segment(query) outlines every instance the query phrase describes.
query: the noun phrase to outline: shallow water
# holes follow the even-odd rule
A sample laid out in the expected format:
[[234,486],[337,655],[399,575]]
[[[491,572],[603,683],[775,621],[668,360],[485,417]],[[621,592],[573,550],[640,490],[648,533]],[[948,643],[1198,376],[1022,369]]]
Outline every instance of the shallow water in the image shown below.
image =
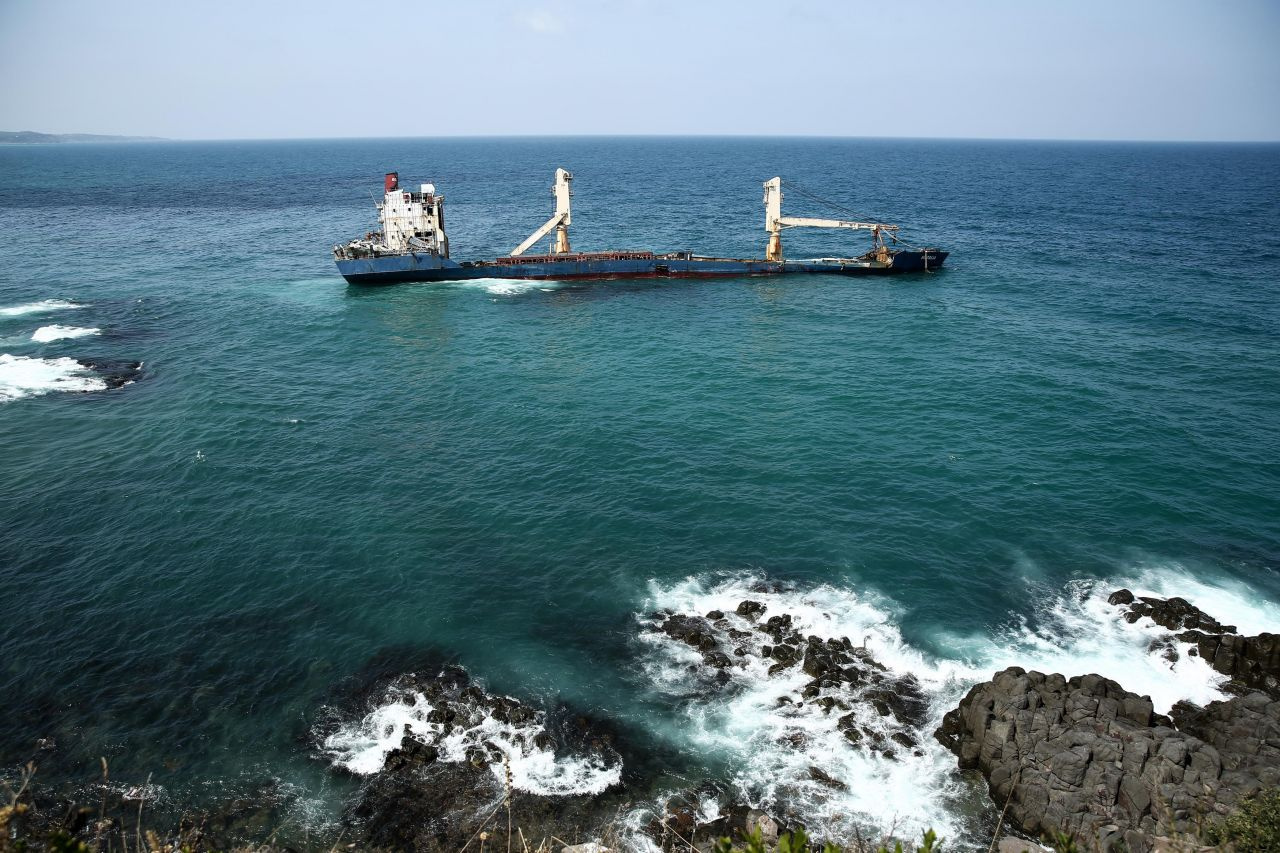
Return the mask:
[[[800,755],[776,747],[767,685],[749,680],[721,699],[683,695],[679,653],[644,633],[641,616],[657,607],[730,608],[758,578],[791,585],[769,604],[834,635],[858,635],[890,668],[920,677],[939,716],[975,681],[1008,664],[1110,675],[1162,704],[1217,695],[1211,673],[1147,653],[1149,627],[1120,624],[1103,599],[1115,585],[1184,596],[1245,631],[1280,629],[1280,212],[1280,147],[828,140],[528,139],[0,147],[0,508],[0,751],[12,766],[43,736],[58,741],[45,778],[90,779],[105,754],[116,778],[152,781],[177,802],[201,800],[277,778],[297,800],[300,819],[324,825],[350,790],[308,735],[342,685],[378,656],[455,658],[494,689],[548,705],[561,701],[624,723],[646,746],[756,798],[798,797],[814,825],[901,821],[964,831],[966,790],[939,749],[894,764],[843,746],[815,719],[815,749]],[[551,171],[561,164],[575,172],[574,248],[646,248],[757,256],[763,251],[760,181],[775,175],[953,253],[941,273],[889,279],[804,278],[587,284],[483,282],[357,290],[336,277],[327,248],[372,226],[370,196],[385,169],[442,188],[455,259],[504,254],[549,215]],[[769,788],[815,763],[852,781],[844,798]],[[791,257],[849,251],[841,235],[787,232]],[[116,389],[74,359],[143,363],[141,379]],[[783,203],[793,214],[834,215],[796,192]]]

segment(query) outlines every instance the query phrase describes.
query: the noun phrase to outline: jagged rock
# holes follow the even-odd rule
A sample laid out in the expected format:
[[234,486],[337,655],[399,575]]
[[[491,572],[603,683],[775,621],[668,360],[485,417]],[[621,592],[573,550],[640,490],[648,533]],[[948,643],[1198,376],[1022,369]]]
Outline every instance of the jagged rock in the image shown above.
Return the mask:
[[844,791],[848,791],[848,786],[844,783],[836,779],[818,767],[814,766],[810,766],[807,771],[807,776],[813,781],[817,783],[833,790]]
[[1263,690],[1275,698],[1280,698],[1280,635],[1268,633],[1246,638],[1237,634],[1235,626],[1222,624],[1218,620],[1181,598],[1137,597],[1125,588],[1110,594],[1109,603],[1127,608],[1123,618],[1132,623],[1143,617],[1150,617],[1158,624],[1176,633],[1172,639],[1155,641],[1164,648],[1163,656],[1172,661],[1178,659],[1172,640],[1194,644],[1191,654],[1201,657],[1214,669],[1232,679],[1236,692],[1246,693],[1250,690]]
[[1199,632],[1187,632],[1178,638],[1196,642],[1196,652],[1217,671],[1229,677],[1241,688],[1265,691],[1273,697],[1280,698],[1280,634],[1264,633],[1251,637],[1230,634],[1189,636]]
[[783,644],[772,647],[770,657],[776,661],[784,668],[793,665],[801,660],[801,653],[798,648]]
[[712,625],[701,617],[676,614],[666,619],[661,626],[661,630],[669,636],[702,651],[713,651],[719,646],[713,635],[714,629]]
[[1236,633],[1235,626],[1221,624],[1215,619],[1180,597],[1165,599],[1154,597],[1137,597],[1128,589],[1120,589],[1107,598],[1109,603],[1126,607],[1125,619],[1132,624],[1145,616],[1162,626],[1174,632],[1191,629],[1217,634]]
[[892,716],[904,725],[918,728],[924,726],[928,716],[928,702],[914,677],[909,674],[900,678],[880,682],[884,686],[866,691],[864,697],[872,702],[880,716]]
[[958,756],[962,768],[978,768],[987,779],[992,799],[1001,807],[1007,801],[1010,824],[1034,836],[1058,829],[1086,839],[1098,839],[1105,831],[1124,842],[1133,853],[1150,853],[1159,837],[1193,829],[1196,821],[1225,810],[1260,788],[1280,784],[1280,703],[1259,692],[1213,704],[1193,714],[1183,706],[1178,715],[1182,730],[1174,730],[1171,719],[1154,713],[1150,699],[1125,691],[1119,684],[1094,674],[1069,679],[1013,667],[974,687],[956,709],[948,713],[935,736]]
[[393,771],[398,771],[414,766],[426,766],[435,762],[438,757],[438,749],[415,738],[411,735],[406,734],[402,739],[400,747],[388,753],[384,762],[384,768]]
[[[491,695],[459,670],[447,670],[434,677],[405,674],[375,692],[365,701],[378,705],[393,697],[412,701],[415,692],[430,697],[432,709],[423,722],[407,726],[398,748],[388,753],[380,771],[368,777],[346,817],[353,838],[374,849],[456,851],[466,844],[481,821],[506,795],[502,768],[507,755],[482,724],[487,716],[521,727],[512,739],[523,748],[577,754],[606,764],[622,762],[614,746],[614,733],[597,722],[560,708],[544,712],[510,697]],[[626,792],[616,786],[599,795],[541,796],[516,788],[511,799],[512,821],[530,837],[548,837],[568,826],[589,834],[604,827],[625,799]],[[466,748],[444,744],[445,736],[458,737],[460,732]]]
[[709,666],[722,670],[732,665],[731,659],[723,653],[718,651],[712,651],[703,654],[703,661]]
[[753,621],[766,611],[766,606],[758,602],[751,600],[743,600],[737,607],[735,613]]

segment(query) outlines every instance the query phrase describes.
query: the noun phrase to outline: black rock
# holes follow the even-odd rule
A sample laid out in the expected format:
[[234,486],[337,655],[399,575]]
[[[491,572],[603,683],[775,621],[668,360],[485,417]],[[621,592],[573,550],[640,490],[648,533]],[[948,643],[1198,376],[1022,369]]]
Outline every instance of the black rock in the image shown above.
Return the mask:
[[806,775],[812,780],[823,786],[835,790],[844,791],[848,791],[848,786],[844,783],[836,779],[821,769],[815,766],[808,767]]
[[993,803],[1008,807],[1008,820],[1031,836],[1062,830],[1082,839],[1096,839],[1112,825],[1133,853],[1149,853],[1158,838],[1195,830],[1194,822],[1205,815],[1224,814],[1249,793],[1280,783],[1280,703],[1259,692],[1199,709],[1184,703],[1174,708],[1174,720],[1154,713],[1150,698],[1125,691],[1119,684],[1096,675],[1068,678],[1011,667],[973,688],[956,709],[948,713],[934,736],[957,755],[961,768],[976,768],[986,777]]
[[1108,599],[1109,603],[1126,607],[1124,618],[1132,624],[1145,616],[1173,632],[1194,629],[1216,634],[1236,633],[1236,626],[1224,625],[1184,599],[1177,597],[1162,599],[1155,597],[1135,597],[1127,588],[1114,592]]
[[424,767],[435,762],[438,757],[438,749],[434,746],[425,743],[407,734],[401,741],[400,747],[388,753],[384,762],[384,769],[395,771],[401,771],[414,767]]
[[1134,593],[1127,589],[1121,589],[1112,593],[1108,598],[1108,603],[1115,605],[1127,605],[1132,603],[1135,599]]

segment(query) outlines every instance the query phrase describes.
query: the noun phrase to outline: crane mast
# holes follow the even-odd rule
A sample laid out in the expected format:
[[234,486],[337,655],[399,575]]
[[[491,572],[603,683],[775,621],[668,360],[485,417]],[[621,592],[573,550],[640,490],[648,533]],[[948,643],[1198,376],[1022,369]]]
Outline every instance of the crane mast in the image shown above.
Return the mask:
[[562,254],[571,252],[568,231],[568,227],[571,223],[571,191],[572,174],[562,168],[557,168],[555,175],[555,182],[551,189],[556,202],[555,214],[551,218],[510,253],[511,257],[519,256],[554,230],[552,254]]
[[766,209],[765,226],[769,235],[766,253],[766,261],[781,262],[783,258],[781,235],[782,228],[799,227],[831,228],[872,231],[874,250],[885,249],[883,238],[885,232],[892,234],[898,232],[898,226],[889,224],[806,217],[784,217],[781,212],[782,193],[780,176],[764,182],[764,204]]

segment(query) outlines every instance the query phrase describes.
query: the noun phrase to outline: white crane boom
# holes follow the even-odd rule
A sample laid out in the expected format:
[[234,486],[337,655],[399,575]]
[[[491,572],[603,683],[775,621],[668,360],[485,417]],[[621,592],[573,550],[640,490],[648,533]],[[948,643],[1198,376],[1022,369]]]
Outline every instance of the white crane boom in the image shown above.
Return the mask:
[[557,168],[555,175],[555,183],[551,189],[556,201],[556,211],[552,217],[510,253],[511,257],[519,256],[555,229],[555,234],[552,254],[559,254],[571,252],[567,227],[571,224],[571,191],[572,174],[562,168]]
[[899,226],[887,224],[844,220],[802,217],[784,217],[781,213],[782,194],[780,177],[776,177],[764,183],[764,204],[766,208],[766,227],[769,237],[766,253],[766,261],[782,261],[781,229],[791,227],[804,227],[837,228],[872,231],[876,249],[883,247],[881,232],[896,232]]
[[899,227],[895,225],[819,218],[799,217],[780,217],[776,221],[780,227],[810,227],[894,231]]

